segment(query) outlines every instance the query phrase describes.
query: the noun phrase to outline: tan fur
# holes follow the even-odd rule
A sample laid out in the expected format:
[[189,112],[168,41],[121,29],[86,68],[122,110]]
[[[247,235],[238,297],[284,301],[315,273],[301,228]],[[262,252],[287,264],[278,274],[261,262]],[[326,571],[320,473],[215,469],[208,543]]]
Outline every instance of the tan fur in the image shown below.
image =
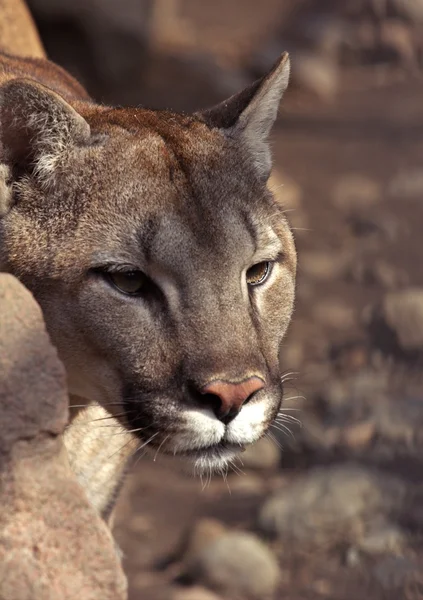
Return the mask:
[[[266,186],[272,163],[267,139],[288,81],[289,63],[286,54],[265,77],[218,106],[192,116],[134,108],[121,109],[97,105],[68,73],[41,57],[30,22],[16,21],[24,47],[36,58],[0,55],[0,233],[0,269],[13,273],[32,291],[42,308],[49,332],[66,367],[73,417],[65,436],[70,462],[88,496],[100,513],[108,519],[128,459],[145,448],[188,459],[197,471],[224,470],[240,449],[263,435],[279,409],[282,398],[280,347],[293,311],[296,257],[292,235],[283,211]],[[248,397],[239,412],[222,415],[219,397],[202,391],[216,381],[225,382],[224,390],[253,377],[262,381],[264,388]],[[124,270],[143,274],[144,286],[137,297],[125,295],[114,286],[112,274]],[[268,280],[259,287],[247,284],[249,268],[264,261],[269,263]]]

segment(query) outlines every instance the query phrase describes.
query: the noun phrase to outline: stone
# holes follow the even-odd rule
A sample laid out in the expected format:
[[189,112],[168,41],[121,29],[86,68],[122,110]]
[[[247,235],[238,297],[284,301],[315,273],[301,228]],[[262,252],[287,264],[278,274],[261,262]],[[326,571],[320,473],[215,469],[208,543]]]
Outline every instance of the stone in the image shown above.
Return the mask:
[[404,533],[399,527],[394,524],[384,522],[375,527],[365,536],[360,540],[358,546],[361,551],[369,555],[390,554],[395,554],[400,555],[406,546],[406,538]]
[[369,364],[370,360],[369,349],[364,342],[359,341],[355,342],[349,342],[342,344],[332,346],[331,355],[332,359],[338,371],[345,373],[357,372],[365,368]]
[[336,59],[347,35],[349,34],[347,21],[327,12],[319,12],[311,12],[304,17],[301,21],[301,34],[316,53],[332,56]]
[[263,533],[277,539],[290,548],[314,548],[335,546],[340,543],[355,543],[365,535],[374,519],[400,510],[405,496],[405,485],[396,478],[386,476],[376,471],[364,469],[352,464],[316,469],[311,471],[289,487],[272,495],[263,505],[259,513],[258,526]]
[[328,57],[323,56],[310,52],[304,51],[294,52],[292,60],[293,64],[292,77],[294,84],[314,94],[322,100],[330,100],[337,94],[339,85],[339,73],[337,63]]
[[376,283],[387,289],[393,289],[397,287],[408,283],[408,273],[404,270],[397,269],[388,263],[380,260],[375,262],[372,267],[373,278]]
[[419,23],[423,23],[423,0],[389,0],[388,3],[389,7],[400,17],[404,17],[408,19],[412,22]]
[[[419,581],[419,574],[421,582],[421,570],[417,564],[407,558],[401,557],[388,556],[377,562],[373,569],[373,576],[383,589],[390,592],[403,589],[412,579]],[[415,600],[417,600],[418,596],[414,596]]]
[[236,494],[240,496],[246,496],[250,497],[263,495],[266,490],[266,483],[261,476],[252,473],[246,473],[242,475],[234,474],[227,478],[227,486],[226,491],[229,488],[231,494]]
[[365,175],[355,173],[346,174],[338,180],[333,189],[332,194],[332,200],[334,205],[341,210],[348,212],[359,209],[365,209],[375,205],[381,200],[382,196],[381,191],[381,187],[378,182]]
[[348,271],[349,278],[355,282],[366,285],[376,285],[388,290],[392,290],[400,286],[407,284],[409,279],[407,272],[405,270],[401,270],[382,260],[376,260],[371,262],[365,261],[357,261],[351,265]]
[[231,598],[239,597],[251,600],[262,600],[273,597],[280,579],[279,567],[276,557],[270,550],[259,538],[252,534],[244,532],[229,532],[207,546],[197,555],[190,572],[193,578],[206,586]]
[[415,167],[406,169],[407,170],[402,170],[395,174],[388,186],[388,192],[393,198],[415,200],[421,201],[423,197],[423,169]]
[[259,441],[252,445],[247,447],[241,458],[243,464],[243,468],[262,471],[271,470],[278,468],[281,459],[280,450],[274,442],[267,437],[263,437]]
[[182,561],[185,565],[186,570],[190,570],[198,555],[206,548],[216,540],[224,536],[227,530],[224,524],[215,519],[209,518],[204,518],[197,521],[192,528],[187,534],[185,539],[182,542]]
[[407,450],[407,454],[415,455],[420,454],[423,440],[421,438],[420,433],[423,429],[423,420],[422,401],[421,397],[416,397],[407,395],[403,395],[400,399],[396,395],[385,398],[383,402],[377,402],[373,403],[374,418],[376,426],[379,441],[383,443],[389,449],[393,457],[397,454],[399,446]]
[[217,595],[213,592],[203,587],[197,586],[192,587],[178,590],[171,595],[171,600],[221,600],[221,597]]
[[342,433],[342,442],[353,450],[359,450],[368,446],[374,438],[376,431],[376,427],[374,422],[370,420],[347,426]]
[[341,254],[334,254],[333,252],[317,251],[302,251],[300,258],[300,268],[303,273],[319,281],[328,281],[338,277],[342,274],[346,267],[348,260],[348,258]]
[[354,308],[347,305],[337,298],[328,298],[314,305],[313,312],[316,319],[322,324],[337,330],[347,330],[354,327],[357,320],[356,317]]
[[389,328],[394,331],[402,349],[408,351],[419,350],[423,350],[423,288],[416,287],[389,293],[385,296],[382,306],[382,315]]
[[416,51],[417,49],[413,37],[413,32],[409,25],[398,19],[386,19],[381,23],[380,32],[380,38],[383,45],[394,54],[397,59],[406,64],[412,65],[416,63]]
[[126,580],[116,555],[114,543],[109,529],[90,504],[70,469],[61,436],[67,423],[68,409],[65,372],[47,335],[40,309],[28,291],[12,275],[0,274],[0,501],[2,508],[0,516],[0,598],[10,600],[71,600],[82,598],[86,600],[126,600]]

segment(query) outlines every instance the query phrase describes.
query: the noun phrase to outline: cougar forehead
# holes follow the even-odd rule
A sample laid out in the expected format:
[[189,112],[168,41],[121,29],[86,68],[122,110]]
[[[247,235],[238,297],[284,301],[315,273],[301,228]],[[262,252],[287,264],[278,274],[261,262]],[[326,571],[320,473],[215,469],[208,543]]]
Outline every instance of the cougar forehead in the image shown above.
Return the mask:
[[[44,263],[49,276],[69,277],[92,265],[93,261],[109,258],[132,259],[141,258],[158,262],[178,261],[185,251],[196,257],[195,247],[206,246],[210,256],[216,259],[221,248],[228,254],[242,253],[243,233],[252,232],[264,218],[267,227],[266,203],[270,214],[272,203],[268,192],[251,167],[248,157],[217,130],[213,130],[197,119],[163,113],[159,116],[148,111],[116,109],[99,114],[89,123],[98,136],[98,142],[89,148],[77,149],[67,157],[61,174],[47,190],[25,181],[19,183],[18,194],[22,208],[15,213],[20,222],[20,269],[25,255],[30,254],[32,278],[33,255],[38,250],[37,269],[40,273]],[[36,237],[37,245],[28,243],[28,237]],[[75,247],[78,247],[78,260],[75,260]],[[51,247],[49,254],[44,253],[47,245]],[[280,212],[279,223],[285,224]]]

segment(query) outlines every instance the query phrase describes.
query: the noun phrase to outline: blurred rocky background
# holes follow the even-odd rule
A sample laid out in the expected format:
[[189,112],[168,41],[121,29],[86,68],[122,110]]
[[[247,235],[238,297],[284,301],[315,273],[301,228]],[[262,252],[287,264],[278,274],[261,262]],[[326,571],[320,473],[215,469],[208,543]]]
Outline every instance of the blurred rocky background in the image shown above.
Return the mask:
[[106,103],[133,104],[189,111],[223,99],[265,71],[283,49],[291,51],[294,73],[274,135],[275,169],[271,184],[286,206],[296,234],[299,256],[297,308],[282,357],[286,378],[285,406],[270,435],[242,456],[242,462],[225,480],[195,481],[153,455],[139,461],[123,495],[115,533],[124,551],[124,565],[129,578],[130,600],[246,600],[255,599],[292,600],[423,599],[423,241],[423,4],[422,0],[100,0],[31,0],[30,4],[51,57],[77,75],[96,98]]

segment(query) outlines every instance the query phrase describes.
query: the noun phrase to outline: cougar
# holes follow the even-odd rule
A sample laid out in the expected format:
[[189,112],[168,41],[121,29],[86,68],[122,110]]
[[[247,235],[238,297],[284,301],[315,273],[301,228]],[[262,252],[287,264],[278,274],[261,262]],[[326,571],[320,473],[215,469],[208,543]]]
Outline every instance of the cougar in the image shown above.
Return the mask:
[[198,473],[224,471],[240,451],[263,436],[280,409],[283,392],[279,352],[293,311],[296,264],[294,240],[283,209],[267,187],[272,164],[268,137],[289,79],[289,58],[285,53],[264,77],[217,106],[189,115],[138,108],[118,108],[97,104],[68,72],[48,61],[28,11],[20,0],[0,0],[0,173],[0,269],[17,277],[34,295],[42,309],[48,332],[65,366],[70,397],[70,420],[64,438],[72,468],[98,512],[108,520],[129,459],[145,450],[178,457]]

